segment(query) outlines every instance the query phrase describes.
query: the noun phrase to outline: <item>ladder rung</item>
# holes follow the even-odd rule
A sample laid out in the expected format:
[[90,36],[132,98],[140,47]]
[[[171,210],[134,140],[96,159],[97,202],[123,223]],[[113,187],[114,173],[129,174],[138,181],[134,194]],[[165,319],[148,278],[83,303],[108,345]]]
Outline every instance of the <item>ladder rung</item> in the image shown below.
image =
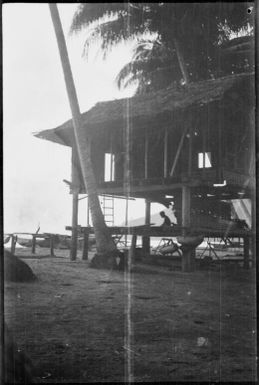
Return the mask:
[[114,224],[114,198],[109,196],[108,197],[104,195],[103,197],[102,195],[102,209],[104,217],[106,223],[113,226]]

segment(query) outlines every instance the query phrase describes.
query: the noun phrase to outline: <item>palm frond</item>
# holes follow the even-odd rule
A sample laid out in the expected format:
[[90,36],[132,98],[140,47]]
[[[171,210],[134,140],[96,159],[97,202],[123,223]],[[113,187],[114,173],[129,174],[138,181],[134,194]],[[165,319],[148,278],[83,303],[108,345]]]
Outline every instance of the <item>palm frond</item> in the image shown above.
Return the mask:
[[78,8],[72,20],[70,30],[70,34],[80,32],[82,29],[87,28],[97,21],[104,18],[114,17],[118,17],[122,16],[126,17],[130,20],[132,24],[143,24],[143,15],[147,12],[146,8],[148,3],[135,3],[125,2],[123,3],[81,3]]
[[[156,57],[146,61],[138,60],[129,62],[124,66],[116,77],[115,81],[119,88],[125,88],[129,84],[136,81],[140,82],[144,82],[151,83],[157,87],[159,83],[163,84],[170,83],[177,80],[181,80],[181,75],[179,69],[178,63],[176,57],[168,57],[166,61],[158,57]],[[164,78],[167,81],[163,81]]]
[[140,85],[139,92],[145,88],[145,81],[148,84],[153,83],[154,87],[159,87],[159,82],[166,85],[166,82],[177,81],[181,76],[177,62],[174,44],[175,38],[181,47],[181,55],[192,80],[207,78],[219,70],[218,52],[219,42],[228,41],[233,32],[240,31],[240,27],[245,29],[249,22],[253,25],[254,15],[247,13],[248,7],[253,7],[252,3],[217,2],[213,3],[134,3],[127,2],[123,3],[88,3],[80,4],[72,22],[71,31],[76,32],[84,28],[88,29],[88,33],[84,47],[84,53],[87,57],[92,44],[99,42],[103,58],[105,58],[108,52],[118,44],[129,39],[136,39],[137,43],[132,56],[132,61],[122,68],[116,79],[117,84],[121,87],[137,80]]
[[144,33],[144,26],[142,25],[133,24],[131,28],[127,29],[125,26],[125,17],[121,15],[114,20],[104,22],[96,26],[91,30],[89,30],[84,45],[83,56],[88,57],[91,45],[99,41],[101,43],[100,48],[103,58],[106,58],[107,53],[115,46],[123,41],[125,41],[133,38],[137,38]]
[[87,28],[93,23],[97,21],[105,16],[109,17],[114,15],[115,16],[120,14],[124,12],[125,7],[124,3],[80,3],[77,10],[73,17],[72,22],[70,28],[70,34],[80,32],[82,29]]

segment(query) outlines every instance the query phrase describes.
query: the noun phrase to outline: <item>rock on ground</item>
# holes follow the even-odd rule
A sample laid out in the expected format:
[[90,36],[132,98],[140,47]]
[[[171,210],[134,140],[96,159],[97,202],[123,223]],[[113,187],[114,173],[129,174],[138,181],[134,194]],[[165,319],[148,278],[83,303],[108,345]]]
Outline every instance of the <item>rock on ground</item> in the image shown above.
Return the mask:
[[6,281],[21,282],[31,282],[36,280],[37,278],[31,269],[27,264],[7,250],[4,250],[4,278]]

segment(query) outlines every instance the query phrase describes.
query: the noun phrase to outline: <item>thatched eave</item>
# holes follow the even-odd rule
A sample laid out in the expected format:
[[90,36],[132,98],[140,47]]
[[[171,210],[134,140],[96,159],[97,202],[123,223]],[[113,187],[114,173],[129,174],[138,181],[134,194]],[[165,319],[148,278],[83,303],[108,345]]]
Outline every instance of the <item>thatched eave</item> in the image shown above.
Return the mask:
[[[183,110],[189,107],[201,106],[222,99],[223,95],[234,86],[243,81],[248,81],[253,79],[254,74],[243,73],[229,76],[213,80],[207,80],[188,84],[187,86],[175,87],[177,86],[170,86],[165,89],[143,95],[138,95],[131,98],[117,99],[112,101],[100,102],[93,107],[89,111],[82,113],[82,124],[90,131],[100,127],[108,129],[110,127],[119,126],[124,127],[127,115],[132,122],[142,120],[154,122],[158,117],[160,120],[162,115],[169,114],[177,110]],[[71,146],[73,142],[73,124],[71,119],[55,128],[42,131],[34,134],[38,138],[49,140],[64,145]],[[132,128],[138,128],[137,124]]]

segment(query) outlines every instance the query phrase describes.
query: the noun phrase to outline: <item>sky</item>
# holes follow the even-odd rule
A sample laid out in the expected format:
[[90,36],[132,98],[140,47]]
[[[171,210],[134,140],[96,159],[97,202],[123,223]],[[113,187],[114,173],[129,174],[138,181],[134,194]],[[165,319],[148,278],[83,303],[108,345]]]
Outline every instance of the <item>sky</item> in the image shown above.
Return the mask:
[[[72,200],[68,187],[64,184],[63,179],[71,180],[71,148],[33,137],[33,132],[56,127],[72,117],[70,110],[54,31],[47,3],[13,3],[3,4],[2,11],[3,37],[3,136],[4,232],[34,232],[40,224],[40,231],[66,234],[65,227],[71,224]],[[121,46],[110,54],[105,62],[93,52],[88,62],[82,57],[84,33],[74,36],[68,36],[69,27],[77,4],[58,4],[59,10],[67,45],[81,112],[88,110],[98,101],[109,100],[133,95],[134,87],[120,92],[117,88],[114,80],[121,67],[129,61],[132,46]],[[144,216],[143,200],[129,201],[129,219]],[[125,216],[125,202],[119,200],[115,207],[115,224],[123,223]],[[86,199],[79,201],[79,224],[86,225]],[[152,212],[157,211],[163,206],[152,204]]]

